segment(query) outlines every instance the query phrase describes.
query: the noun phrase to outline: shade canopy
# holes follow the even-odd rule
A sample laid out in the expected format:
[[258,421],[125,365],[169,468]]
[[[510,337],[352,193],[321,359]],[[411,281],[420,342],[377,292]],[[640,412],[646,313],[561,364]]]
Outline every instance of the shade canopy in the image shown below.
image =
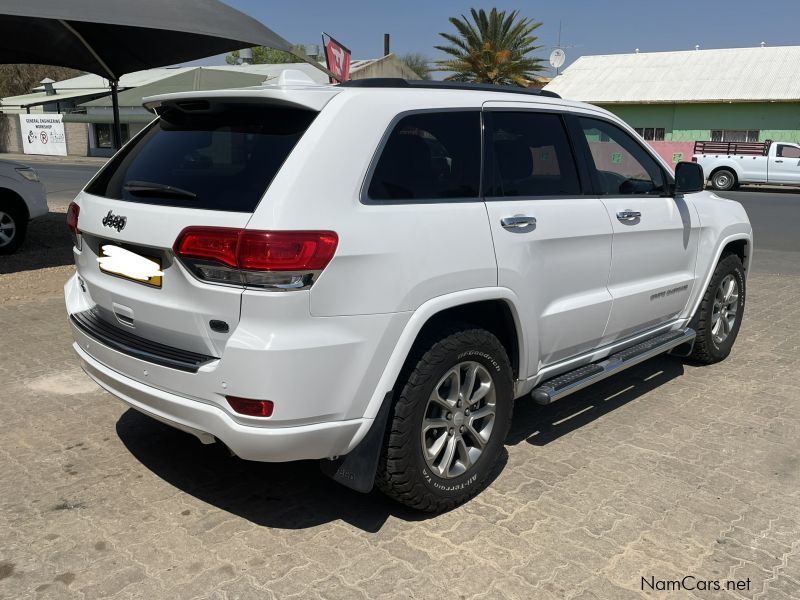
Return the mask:
[[60,65],[99,74],[114,80],[126,73],[193,60],[246,47],[263,46],[291,52],[292,48],[289,42],[256,20],[216,0],[4,0],[0,5],[0,63],[31,63]]
[[184,62],[247,47],[264,46],[292,53],[327,73],[327,69],[294,50],[289,42],[256,20],[216,0],[1,0],[0,5],[0,63],[29,63],[65,66],[101,75],[110,79],[116,114],[117,82],[122,74]]

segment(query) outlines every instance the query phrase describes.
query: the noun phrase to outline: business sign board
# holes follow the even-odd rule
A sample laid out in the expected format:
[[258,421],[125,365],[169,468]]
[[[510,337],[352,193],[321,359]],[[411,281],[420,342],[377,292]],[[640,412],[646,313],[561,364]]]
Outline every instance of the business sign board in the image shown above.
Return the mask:
[[[347,81],[350,77],[351,54],[350,50],[331,37],[323,33],[323,38],[327,67],[340,81]],[[338,81],[331,81],[332,84]],[[327,36],[327,41],[324,40]]]
[[57,114],[39,113],[41,114],[19,114],[20,122],[23,152],[27,154],[52,155],[67,156],[67,151],[65,131],[62,119],[63,115]]

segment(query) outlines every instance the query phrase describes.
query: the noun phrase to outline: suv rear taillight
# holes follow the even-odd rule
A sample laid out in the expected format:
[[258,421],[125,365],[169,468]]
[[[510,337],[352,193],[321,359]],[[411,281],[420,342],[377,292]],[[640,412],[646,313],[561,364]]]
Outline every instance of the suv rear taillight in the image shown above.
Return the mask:
[[79,251],[81,248],[81,239],[78,227],[78,222],[80,207],[75,202],[71,202],[68,208],[66,218],[67,224],[72,236],[74,245]]
[[174,252],[196,277],[205,281],[280,290],[306,289],[311,286],[316,277],[327,265],[333,257],[338,244],[337,233],[329,231],[259,231],[240,229],[209,227],[188,227],[180,233],[173,248]]

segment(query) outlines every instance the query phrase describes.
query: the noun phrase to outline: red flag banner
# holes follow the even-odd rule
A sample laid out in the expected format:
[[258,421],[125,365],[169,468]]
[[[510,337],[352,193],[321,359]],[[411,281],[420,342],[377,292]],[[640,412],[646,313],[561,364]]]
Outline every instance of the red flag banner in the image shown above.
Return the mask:
[[[350,77],[351,51],[327,34],[323,34],[323,38],[326,60],[328,69],[342,81],[347,81]],[[336,83],[336,81],[331,81],[331,83]],[[324,41],[327,36],[327,42]]]

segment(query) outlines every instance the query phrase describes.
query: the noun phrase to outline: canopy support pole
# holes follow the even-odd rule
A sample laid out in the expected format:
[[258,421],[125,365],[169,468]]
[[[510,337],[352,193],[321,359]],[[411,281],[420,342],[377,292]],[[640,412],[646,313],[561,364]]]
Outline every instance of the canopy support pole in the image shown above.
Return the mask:
[[118,77],[109,67],[80,33],[65,20],[62,19],[58,22],[81,43],[108,75],[110,83],[112,100],[112,107],[114,122],[112,133],[112,145],[116,151],[121,147],[121,128],[119,115],[118,94]]
[[118,97],[118,80],[110,80],[112,103],[113,120],[112,141],[114,150],[119,150],[122,144],[122,140],[120,119]]

